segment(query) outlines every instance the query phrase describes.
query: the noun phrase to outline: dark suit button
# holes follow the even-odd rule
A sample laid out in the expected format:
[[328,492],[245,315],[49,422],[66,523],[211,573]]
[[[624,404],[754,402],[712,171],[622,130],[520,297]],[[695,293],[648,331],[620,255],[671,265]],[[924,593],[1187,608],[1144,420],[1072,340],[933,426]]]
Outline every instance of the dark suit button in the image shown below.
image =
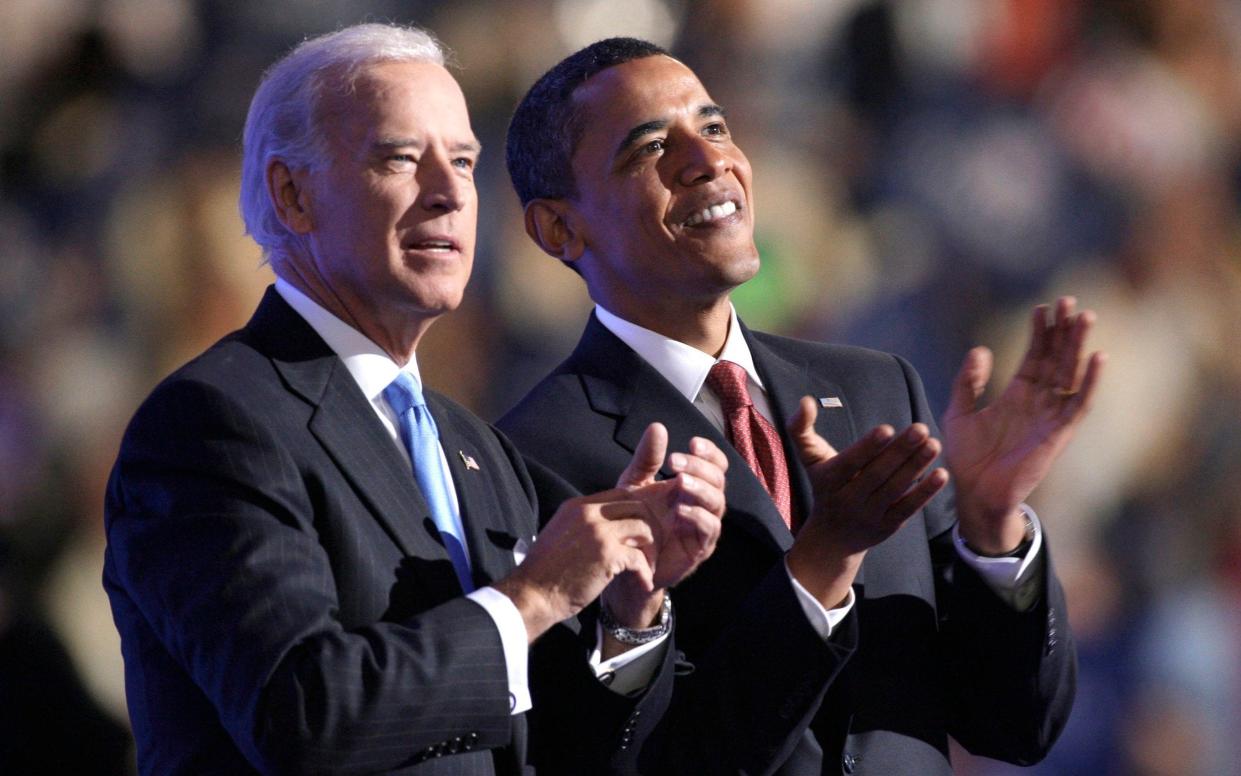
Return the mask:
[[641,710],[637,709],[635,709],[632,715],[632,719],[636,719],[641,716]]
[[843,769],[846,774],[853,774],[857,762],[861,759],[846,751],[843,756],[842,761]]
[[472,745],[478,741],[479,735],[475,732],[471,732],[465,737],[467,742]]
[[598,676],[598,681],[606,687],[610,687],[615,679],[615,673],[611,671],[608,671]]

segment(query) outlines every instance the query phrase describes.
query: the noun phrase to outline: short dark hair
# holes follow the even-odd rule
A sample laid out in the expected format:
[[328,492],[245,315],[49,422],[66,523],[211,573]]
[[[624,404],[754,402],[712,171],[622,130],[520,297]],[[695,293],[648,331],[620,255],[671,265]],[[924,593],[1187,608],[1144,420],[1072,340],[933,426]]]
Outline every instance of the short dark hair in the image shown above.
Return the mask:
[[620,37],[598,41],[566,57],[542,76],[530,89],[518,105],[507,128],[506,161],[510,177],[523,206],[537,198],[559,199],[576,195],[576,187],[571,168],[571,159],[582,132],[582,120],[573,104],[573,91],[598,72],[629,61],[669,53],[658,45],[639,39]]

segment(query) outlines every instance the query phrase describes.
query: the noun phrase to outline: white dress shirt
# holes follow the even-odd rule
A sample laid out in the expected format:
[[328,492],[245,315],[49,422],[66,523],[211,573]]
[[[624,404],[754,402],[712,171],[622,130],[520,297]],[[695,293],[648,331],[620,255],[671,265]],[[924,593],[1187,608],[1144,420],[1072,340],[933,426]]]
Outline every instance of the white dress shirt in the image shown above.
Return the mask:
[[[718,360],[727,360],[741,365],[747,374],[747,388],[756,410],[774,426],[775,420],[767,394],[755,367],[752,355],[741,331],[735,309],[730,308],[729,328],[725,344],[718,358],[620,318],[597,304],[594,310],[601,323],[659,372],[726,437],[726,426],[719,400],[705,383],[710,369]],[[1009,604],[1020,608],[1019,594],[1022,583],[1029,580],[1038,566],[1034,561],[1041,547],[1041,528],[1032,510],[1022,505],[1036,527],[1033,544],[1023,558],[986,558],[969,551],[954,527],[954,544],[963,560],[976,569],[992,589]],[[855,597],[851,588],[845,602],[839,607],[827,609],[789,573],[786,565],[786,570],[807,619],[825,641],[833,630],[844,619],[855,603]]]

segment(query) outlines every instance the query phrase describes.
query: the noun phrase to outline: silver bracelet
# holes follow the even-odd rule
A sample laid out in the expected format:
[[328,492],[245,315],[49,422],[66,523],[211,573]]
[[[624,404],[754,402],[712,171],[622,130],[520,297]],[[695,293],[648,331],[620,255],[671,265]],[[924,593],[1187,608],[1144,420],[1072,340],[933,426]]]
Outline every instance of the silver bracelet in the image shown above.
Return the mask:
[[623,644],[631,646],[637,646],[651,642],[664,636],[670,632],[672,619],[672,602],[669,594],[666,590],[661,607],[658,623],[652,627],[639,629],[626,627],[617,622],[605,606],[600,601],[599,616],[599,622],[604,631]]

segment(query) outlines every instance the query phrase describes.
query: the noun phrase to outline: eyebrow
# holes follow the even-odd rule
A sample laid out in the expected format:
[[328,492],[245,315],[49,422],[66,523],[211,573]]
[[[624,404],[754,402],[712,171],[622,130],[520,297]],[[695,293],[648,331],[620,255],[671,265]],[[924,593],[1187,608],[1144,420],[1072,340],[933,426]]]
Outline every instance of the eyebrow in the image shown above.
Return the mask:
[[[372,146],[372,150],[377,153],[405,147],[420,147],[424,144],[420,139],[408,138],[392,137],[394,138],[383,138],[375,142]],[[451,153],[458,153],[462,152],[480,154],[482,149],[481,141],[476,140],[453,143],[448,149]]]
[[[658,131],[668,127],[669,121],[662,119],[658,119],[641,123],[629,130],[618,145],[614,153],[613,158],[620,156],[640,138],[652,132]],[[696,112],[696,117],[701,118],[717,117],[726,118],[726,113],[721,106],[712,103],[700,106]]]

